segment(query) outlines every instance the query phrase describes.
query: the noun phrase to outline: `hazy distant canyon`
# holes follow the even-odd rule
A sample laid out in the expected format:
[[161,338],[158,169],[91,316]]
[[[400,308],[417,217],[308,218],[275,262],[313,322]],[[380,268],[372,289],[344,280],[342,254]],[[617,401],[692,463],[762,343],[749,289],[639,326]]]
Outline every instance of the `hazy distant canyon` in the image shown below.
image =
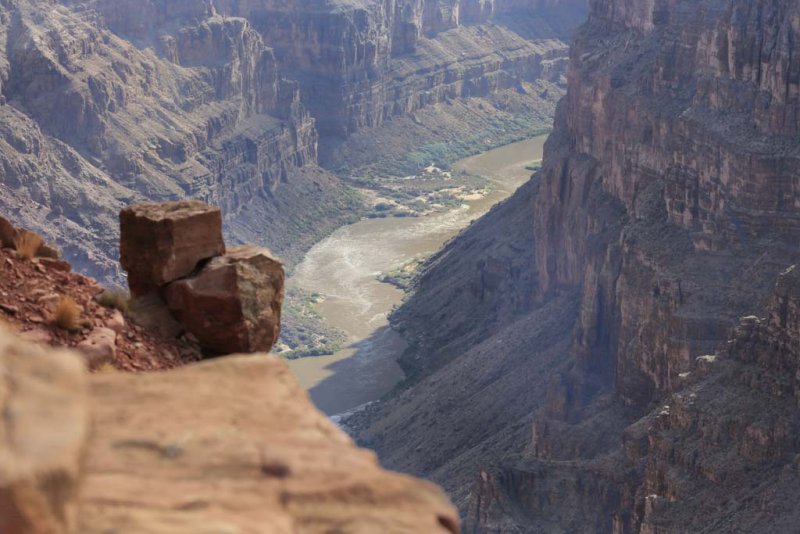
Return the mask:
[[327,169],[355,168],[385,157],[399,171],[410,166],[402,155],[429,143],[462,141],[477,132],[485,134],[476,146],[503,144],[547,127],[564,88],[568,36],[586,14],[581,1],[493,2],[489,1],[335,2],[110,0],[54,2],[31,0],[0,4],[0,29],[5,44],[0,59],[2,91],[0,149],[2,168],[0,209],[21,225],[38,231],[64,248],[65,256],[81,269],[108,281],[118,280],[116,214],[123,205],[142,199],[198,198],[222,206],[230,240],[265,243],[293,264],[318,238],[362,215],[363,203],[336,175],[319,166],[320,154]]

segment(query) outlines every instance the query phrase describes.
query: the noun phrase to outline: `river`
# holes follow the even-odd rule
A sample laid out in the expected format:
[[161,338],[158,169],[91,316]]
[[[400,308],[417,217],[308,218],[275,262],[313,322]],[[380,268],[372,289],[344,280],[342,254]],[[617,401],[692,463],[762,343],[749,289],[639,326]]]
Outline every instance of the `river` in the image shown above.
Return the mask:
[[491,193],[448,212],[413,218],[366,219],[340,229],[311,249],[296,269],[288,284],[325,296],[325,301],[316,304],[317,312],[329,323],[347,334],[351,345],[333,355],[288,361],[289,365],[300,384],[307,389],[316,405],[327,414],[341,413],[379,398],[393,388],[404,376],[394,358],[404,350],[403,339],[389,327],[388,316],[392,309],[402,302],[403,292],[391,285],[378,281],[376,276],[399,268],[415,258],[435,253],[447,241],[497,203],[511,195],[532,173],[524,167],[541,158],[546,135],[502,147],[462,160],[453,166],[454,171],[464,171],[490,179],[493,184]]

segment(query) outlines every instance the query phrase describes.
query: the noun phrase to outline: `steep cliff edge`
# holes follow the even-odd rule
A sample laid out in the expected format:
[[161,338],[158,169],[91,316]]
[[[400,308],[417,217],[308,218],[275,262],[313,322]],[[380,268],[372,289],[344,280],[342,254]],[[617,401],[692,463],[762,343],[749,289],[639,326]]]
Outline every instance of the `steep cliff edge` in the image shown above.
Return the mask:
[[[152,306],[145,313],[137,301],[93,299],[101,290],[94,280],[71,272],[69,263],[33,254],[18,241],[16,250],[0,247],[0,409],[4,415],[0,438],[0,531],[10,534],[54,534],[123,532],[172,533],[224,532],[259,533],[335,532],[459,533],[459,517],[441,490],[429,483],[380,469],[373,452],[357,449],[351,440],[313,405],[282,360],[266,354],[277,339],[283,300],[283,268],[264,248],[249,246],[224,249],[220,210],[196,201],[135,205],[122,213],[123,265],[132,275],[134,293],[151,290],[154,283],[166,284],[164,299],[173,308],[172,290],[192,306],[191,315],[174,314],[179,323],[170,336],[163,327],[172,320]],[[250,353],[195,363],[207,342],[228,342],[226,347]],[[0,217],[0,244],[7,246],[6,237],[16,229]],[[146,315],[161,328],[151,330],[141,319]],[[182,329],[197,333],[199,340],[182,334]],[[104,307],[114,304],[130,313]]]
[[438,532],[456,534],[459,530],[457,515],[440,490],[427,483],[380,470],[373,453],[356,449],[348,437],[312,406],[283,363],[268,355],[230,357],[169,372],[139,375],[110,373],[88,376],[75,353],[26,344],[0,329],[0,363],[3,369],[2,404],[7,429],[0,437],[0,528],[9,533],[135,532],[182,533],[231,531],[252,533],[327,532]]
[[[800,259],[797,243],[800,176],[800,65],[796,45],[800,30],[800,6],[796,2],[684,1],[599,1],[591,2],[589,21],[578,33],[572,47],[567,95],[560,105],[541,174],[512,199],[466,231],[428,264],[415,294],[394,318],[413,345],[401,360],[415,378],[407,390],[350,421],[359,440],[375,446],[388,465],[433,478],[445,486],[468,519],[468,528],[484,532],[518,531],[623,532],[726,531],[781,525],[785,497],[762,500],[745,495],[756,488],[779,486],[797,498],[796,431],[791,397],[779,387],[758,386],[771,380],[793,382],[791,327],[745,323],[736,335],[755,327],[757,339],[768,329],[776,357],[762,357],[754,369],[745,349],[730,354],[725,344],[740,317],[763,313],[779,274]],[[706,373],[715,353],[726,370],[695,383],[693,375]],[[710,511],[718,494],[731,496],[724,505],[733,523]],[[554,336],[562,340],[557,356],[546,357]],[[471,406],[496,405],[488,420]],[[408,424],[421,430],[415,442],[408,434]],[[757,391],[744,390],[740,377]]]

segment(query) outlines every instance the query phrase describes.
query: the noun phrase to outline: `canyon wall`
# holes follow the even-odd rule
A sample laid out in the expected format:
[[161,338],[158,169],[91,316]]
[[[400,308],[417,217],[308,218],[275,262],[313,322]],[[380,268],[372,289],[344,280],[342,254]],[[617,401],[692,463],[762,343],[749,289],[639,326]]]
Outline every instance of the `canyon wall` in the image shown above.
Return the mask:
[[[500,3],[477,1],[430,0],[370,2],[300,2],[218,0],[213,3],[217,12],[249,19],[274,49],[284,70],[300,82],[307,103],[323,135],[345,136],[363,127],[379,126],[392,117],[414,112],[426,106],[461,97],[484,96],[500,89],[517,87],[521,82],[546,77],[558,78],[564,71],[567,40],[571,30],[585,18],[584,2],[573,0],[553,2],[532,1]],[[502,17],[513,14],[513,23]]]
[[0,206],[19,225],[30,227],[59,244],[76,267],[107,281],[117,281],[115,215],[122,205],[135,201],[194,197],[223,207],[230,239],[265,243],[294,263],[315,240],[358,215],[361,203],[334,176],[317,167],[317,144],[339,142],[360,128],[381,125],[394,116],[408,116],[425,107],[502,91],[529,92],[526,82],[545,79],[560,92],[566,68],[567,37],[586,14],[581,1],[457,2],[303,2],[211,0],[203,1],[27,0],[0,4],[0,33],[6,45],[0,58],[2,191]]
[[[596,0],[571,49],[567,97],[561,102],[541,173],[515,197],[469,229],[427,264],[415,293],[393,319],[413,345],[400,361],[410,373],[409,389],[350,421],[359,440],[376,447],[387,465],[430,477],[447,488],[474,531],[662,532],[779,530],[792,515],[790,502],[798,488],[793,356],[797,342],[791,317],[792,271],[777,277],[800,259],[797,243],[800,176],[800,66],[796,46],[800,30],[800,4],[793,2]],[[473,406],[493,405],[488,421]],[[408,435],[409,424],[424,436]]]
[[[3,122],[3,207],[15,220],[58,242],[78,268],[107,280],[119,279],[116,263],[116,214],[122,205],[136,200],[196,197],[221,205],[229,221],[239,222],[239,212],[260,199],[270,199],[281,185],[287,190],[307,188],[308,181],[318,190],[307,201],[354,207],[334,177],[296,171],[316,162],[317,136],[314,121],[300,103],[298,84],[281,78],[274,55],[246,20],[209,16],[184,27],[178,17],[162,32],[146,9],[114,3],[120,18],[105,20],[101,6],[81,4],[67,5],[36,1],[3,5],[0,19],[5,46],[2,64]],[[149,45],[149,34],[131,42],[111,31],[122,19],[133,26],[139,22],[159,37],[161,55]],[[269,236],[274,219],[249,216],[246,220]],[[320,222],[320,227],[333,228],[350,217],[342,212]],[[283,210],[278,214],[291,219],[292,210]]]

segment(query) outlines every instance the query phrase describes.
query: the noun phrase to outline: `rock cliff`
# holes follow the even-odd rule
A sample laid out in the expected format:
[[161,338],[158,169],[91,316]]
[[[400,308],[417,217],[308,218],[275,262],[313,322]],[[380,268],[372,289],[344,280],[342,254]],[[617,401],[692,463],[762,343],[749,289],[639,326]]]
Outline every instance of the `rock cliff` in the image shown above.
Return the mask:
[[796,44],[800,27],[800,6],[795,2],[597,0],[590,3],[590,19],[577,34],[571,50],[567,95],[560,105],[542,171],[513,198],[467,230],[428,263],[415,294],[393,319],[413,345],[401,360],[413,377],[406,391],[349,421],[360,440],[376,447],[388,466],[431,477],[446,487],[475,531],[661,532],[782,530],[792,518],[789,501],[798,495],[796,405],[793,395],[795,338],[790,317],[793,273],[777,277],[800,258],[795,238],[798,227],[800,66]]
[[[345,2],[209,1],[24,0],[0,4],[0,35],[6,45],[0,55],[0,156],[2,163],[0,209],[16,222],[58,243],[76,268],[107,280],[119,281],[114,213],[134,201],[197,198],[222,207],[228,237],[234,241],[265,243],[292,263],[321,236],[359,215],[360,203],[334,176],[316,166],[320,131],[331,144],[356,130],[459,98],[482,97],[498,91],[518,91],[535,104],[560,88],[566,64],[566,38],[584,16],[582,1],[466,2]],[[546,87],[531,91],[526,83],[544,79]]]
[[[312,119],[300,102],[298,84],[281,78],[273,52],[246,20],[216,16],[185,18],[168,16],[170,26],[161,28],[146,8],[113,2],[118,19],[104,20],[105,11],[87,3],[58,3],[32,1],[3,4],[0,19],[5,46],[2,64],[3,161],[2,208],[17,222],[58,241],[78,268],[109,279],[117,276],[114,213],[133,200],[197,197],[222,206],[233,237],[246,238],[247,227],[257,227],[268,235],[288,225],[282,218],[294,221],[288,208],[270,200],[281,184],[289,197],[301,191],[308,207],[328,203],[332,213],[318,227],[330,229],[348,218],[354,203],[333,177],[315,168],[318,135]],[[133,26],[139,19],[153,34],[124,37],[114,32],[130,29],[120,26],[122,20]],[[281,250],[293,254],[288,245]]]
[[482,96],[503,88],[517,88],[522,82],[542,78],[558,78],[563,72],[567,37],[585,15],[584,3],[576,0],[504,2],[428,0],[372,2],[279,2],[272,0],[245,2],[221,0],[214,3],[217,12],[247,18],[266,38],[284,68],[300,83],[305,99],[323,134],[347,135],[362,127],[377,126],[394,116],[411,113],[429,105],[460,97]]
[[[194,284],[183,292],[191,299],[194,290],[217,306],[215,319],[199,336],[226,337],[249,353],[194,364],[200,355],[195,343],[185,337],[166,336],[135,322],[141,315],[130,302],[125,315],[107,306],[124,302],[94,298],[101,290],[94,280],[71,272],[69,263],[29,253],[18,243],[16,250],[0,247],[0,409],[4,415],[0,434],[0,531],[10,534],[139,532],[161,533],[234,532],[250,533],[335,532],[459,533],[459,517],[443,492],[432,484],[382,470],[373,452],[357,449],[351,440],[312,404],[282,361],[265,353],[277,339],[282,299],[283,267],[258,246],[239,247],[211,260],[192,277],[180,279]],[[220,253],[219,211],[196,201],[133,206],[127,217],[140,216],[135,231],[145,225],[158,239],[144,239],[136,232],[143,257],[156,242],[166,258],[146,272],[164,283],[194,259]],[[123,228],[123,248],[132,253],[134,244],[130,229]],[[208,248],[198,247],[198,236],[219,236]],[[3,234],[13,227],[0,217]],[[127,373],[121,371],[160,370],[156,373]],[[191,310],[202,314],[202,302]],[[187,328],[200,321],[192,316]]]

